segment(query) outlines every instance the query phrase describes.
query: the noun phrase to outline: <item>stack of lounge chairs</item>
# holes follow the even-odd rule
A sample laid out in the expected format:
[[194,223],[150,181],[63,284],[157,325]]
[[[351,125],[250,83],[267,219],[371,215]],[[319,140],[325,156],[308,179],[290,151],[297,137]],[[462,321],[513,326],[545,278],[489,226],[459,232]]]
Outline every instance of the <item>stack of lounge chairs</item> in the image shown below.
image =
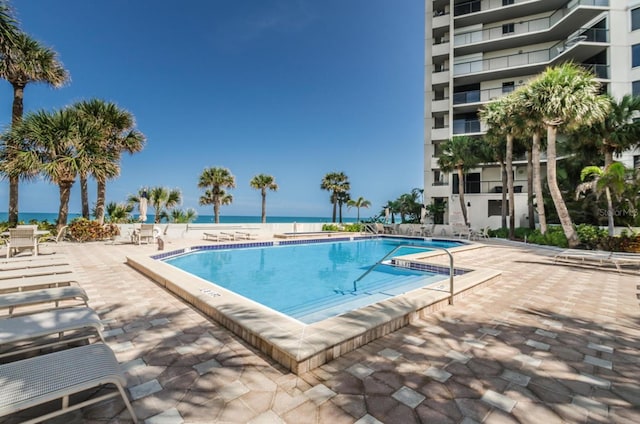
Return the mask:
[[17,258],[0,260],[0,418],[14,414],[28,422],[39,422],[115,397],[121,397],[134,422],[137,418],[125,391],[126,380],[113,351],[104,342],[103,325],[97,313],[88,306],[88,297],[85,291],[79,286],[66,258],[58,254],[46,257]]
[[607,265],[614,265],[619,273],[621,272],[623,266],[627,265],[640,267],[640,254],[636,253],[613,252],[598,250],[566,249],[554,255],[554,262],[563,261],[577,262],[583,264],[606,266]]

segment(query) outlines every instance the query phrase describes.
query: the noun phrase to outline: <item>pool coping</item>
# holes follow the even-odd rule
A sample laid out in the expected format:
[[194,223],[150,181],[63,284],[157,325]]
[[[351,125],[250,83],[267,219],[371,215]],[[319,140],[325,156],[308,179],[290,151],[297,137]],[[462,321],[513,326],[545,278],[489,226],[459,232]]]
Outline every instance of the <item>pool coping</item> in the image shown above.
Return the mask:
[[[376,339],[407,325],[429,313],[439,310],[449,305],[449,292],[428,287],[422,287],[380,302],[311,324],[305,324],[210,282],[176,268],[154,258],[161,255],[135,255],[126,257],[128,264],[213,319],[286,368],[297,374],[304,373]],[[454,300],[500,279],[501,271],[478,268],[454,277]],[[408,255],[414,262],[426,261],[432,256],[439,256],[445,253],[437,251]],[[478,242],[454,249],[460,251],[483,247]],[[242,245],[265,245],[272,242],[236,243],[234,247]],[[208,248],[224,248],[230,245],[197,246]]]

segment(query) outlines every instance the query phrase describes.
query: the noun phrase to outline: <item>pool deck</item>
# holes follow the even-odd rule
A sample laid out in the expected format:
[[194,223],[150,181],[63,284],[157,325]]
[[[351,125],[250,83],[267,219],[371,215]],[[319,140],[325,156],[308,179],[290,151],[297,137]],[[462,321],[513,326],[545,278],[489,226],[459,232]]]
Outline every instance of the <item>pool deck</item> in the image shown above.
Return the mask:
[[[155,245],[142,245],[94,243],[57,245],[57,251],[66,254],[107,329],[104,336],[127,371],[128,389],[138,417],[148,423],[427,423],[622,423],[640,422],[640,273],[636,266],[619,273],[614,269],[552,262],[555,250],[527,245],[489,241],[485,247],[456,254],[456,267],[493,269],[502,272],[501,280],[436,311],[310,371],[296,375],[125,263],[127,256],[158,253]],[[131,422],[121,400],[115,399],[65,415],[55,422]],[[193,240],[168,240],[165,251],[193,245]],[[2,422],[19,422],[21,417],[14,416]]]

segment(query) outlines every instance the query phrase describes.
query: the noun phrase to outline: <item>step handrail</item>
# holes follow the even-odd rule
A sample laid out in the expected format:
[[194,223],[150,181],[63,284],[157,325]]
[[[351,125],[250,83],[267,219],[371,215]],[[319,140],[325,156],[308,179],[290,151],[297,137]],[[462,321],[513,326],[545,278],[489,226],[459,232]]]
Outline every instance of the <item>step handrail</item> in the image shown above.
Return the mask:
[[360,276],[353,282],[355,292],[356,288],[356,284],[367,275],[375,268],[401,248],[408,247],[421,248],[427,250],[443,250],[449,257],[449,286],[449,305],[453,305],[453,296],[454,298],[453,289],[454,281],[453,281],[455,273],[454,270],[454,259],[452,254],[447,248],[436,246],[426,246],[409,243],[405,243],[397,246],[388,253],[381,259],[371,266]]

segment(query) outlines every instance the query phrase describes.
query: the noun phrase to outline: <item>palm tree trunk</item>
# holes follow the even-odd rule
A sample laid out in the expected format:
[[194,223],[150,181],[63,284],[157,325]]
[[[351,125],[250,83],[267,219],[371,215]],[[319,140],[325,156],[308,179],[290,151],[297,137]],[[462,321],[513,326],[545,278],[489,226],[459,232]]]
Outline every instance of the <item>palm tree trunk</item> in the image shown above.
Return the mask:
[[332,223],[336,223],[337,209],[337,197],[335,193],[336,192],[334,192],[331,199],[332,201],[333,210],[332,211]]
[[509,239],[513,240],[515,237],[515,205],[514,186],[513,163],[513,146],[514,138],[512,134],[508,134],[506,144],[506,169],[507,177],[508,195],[509,199],[508,203],[509,211]]
[[533,136],[532,145],[533,178],[536,202],[536,205],[540,227],[540,232],[545,235],[547,229],[542,186],[542,178],[540,170],[540,135],[537,131]]
[[82,217],[89,220],[89,211],[88,188],[88,180],[86,175],[81,174],[80,177],[81,204]]
[[457,167],[458,177],[459,200],[463,216],[464,224],[468,226],[469,224],[464,196],[464,175],[462,167]]
[[215,223],[218,224],[219,222],[219,212],[220,206],[216,201],[214,204],[214,213]]
[[68,206],[70,198],[71,189],[73,184],[73,180],[69,181],[59,181],[59,201],[60,201],[58,217],[57,226],[57,230],[66,225],[68,218]]
[[264,188],[263,187],[262,198],[261,217],[261,221],[262,223],[266,223],[266,192]]
[[[15,226],[18,222],[19,206],[19,176],[9,176],[9,194],[8,221],[11,226]],[[12,108],[12,128],[21,121],[23,114],[23,107],[24,85],[20,84],[13,84],[13,95],[14,93]]]
[[610,189],[607,187],[605,187],[605,191],[608,211],[607,210],[608,222],[608,235],[613,238],[615,232],[614,227],[614,214],[612,201]]
[[547,181],[552,199],[554,203],[557,213],[570,248],[576,247],[579,243],[572,221],[557,182],[556,167],[556,146],[557,126],[553,125],[547,125]]
[[533,201],[534,196],[533,189],[533,173],[532,148],[528,148],[527,153],[527,193],[528,223],[529,229],[534,230],[535,228],[535,215]]
[[609,165],[613,163],[613,149],[608,145],[607,145],[605,141],[604,146],[604,169],[606,169]]
[[106,194],[106,181],[97,180],[97,185],[96,209],[95,213],[97,217],[95,217],[100,224],[104,223],[105,202]]
[[506,230],[507,226],[507,176],[506,169],[505,165],[503,161],[500,162],[501,174],[501,182],[502,186],[501,195],[501,228]]

